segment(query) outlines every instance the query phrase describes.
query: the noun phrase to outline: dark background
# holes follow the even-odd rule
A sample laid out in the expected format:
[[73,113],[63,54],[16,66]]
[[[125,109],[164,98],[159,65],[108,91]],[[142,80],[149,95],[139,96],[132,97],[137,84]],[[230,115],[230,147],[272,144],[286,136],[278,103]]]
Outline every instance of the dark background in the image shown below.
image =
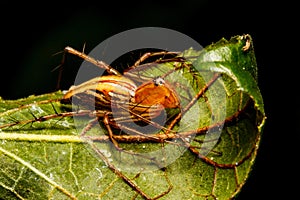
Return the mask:
[[[40,94],[55,91],[59,71],[51,71],[61,62],[62,54],[53,55],[69,45],[80,51],[85,43],[87,53],[104,40],[120,32],[134,28],[152,26],[168,28],[178,31],[189,36],[200,43],[204,47],[224,37],[228,39],[233,36],[247,33],[251,35],[253,39],[259,73],[258,82],[264,99],[267,121],[263,134],[261,145],[253,171],[237,199],[264,199],[274,197],[278,199],[293,195],[292,183],[288,180],[298,174],[294,161],[288,155],[297,151],[292,144],[294,140],[299,140],[299,128],[288,130],[296,124],[291,120],[289,115],[282,115],[286,109],[296,112],[300,109],[293,109],[294,98],[291,98],[290,105],[282,102],[287,98],[283,91],[288,90],[293,80],[290,75],[295,72],[288,63],[287,48],[286,44],[290,43],[293,37],[292,31],[285,17],[293,13],[279,2],[264,4],[257,1],[160,1],[154,4],[147,1],[139,1],[130,5],[126,2],[120,1],[108,1],[104,4],[85,1],[66,4],[44,1],[40,4],[24,5],[9,3],[1,3],[1,62],[0,96],[5,99],[15,99],[34,94]],[[79,59],[73,59],[74,65],[67,65],[64,71],[62,89],[68,89],[73,83],[77,70],[81,63]],[[288,78],[283,74],[290,69]],[[276,118],[277,113],[284,117]]]

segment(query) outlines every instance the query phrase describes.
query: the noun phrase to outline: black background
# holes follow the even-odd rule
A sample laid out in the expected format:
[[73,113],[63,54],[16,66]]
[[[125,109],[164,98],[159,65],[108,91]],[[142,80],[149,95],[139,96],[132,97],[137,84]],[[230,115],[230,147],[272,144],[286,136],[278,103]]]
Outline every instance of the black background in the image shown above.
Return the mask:
[[[56,86],[58,71],[51,71],[61,62],[62,54],[53,55],[69,45],[79,50],[86,44],[85,51],[88,52],[104,40],[120,32],[134,28],[151,26],[169,28],[184,33],[200,43],[203,47],[224,37],[228,39],[233,36],[247,33],[251,35],[253,39],[259,74],[258,81],[264,100],[267,120],[256,162],[249,178],[237,199],[264,199],[274,197],[278,199],[293,195],[293,183],[289,180],[297,175],[297,167],[294,160],[295,157],[288,157],[297,151],[292,144],[299,139],[299,128],[293,128],[297,125],[285,111],[292,110],[294,114],[299,110],[297,104],[298,96],[284,94],[293,84],[292,74],[296,72],[292,65],[288,64],[290,53],[286,54],[287,50],[293,52],[286,46],[298,37],[288,24],[293,22],[287,19],[293,12],[284,5],[276,2],[265,4],[254,1],[161,1],[154,3],[147,1],[139,1],[129,5],[128,2],[110,1],[99,3],[86,1],[65,3],[43,1],[42,4],[23,5],[11,3],[1,3],[1,65],[0,96],[5,99],[15,99],[34,94],[40,94],[54,91]],[[66,66],[63,77],[63,89],[67,89],[72,84],[81,61],[77,60],[77,66]],[[289,97],[289,103],[283,102]]]

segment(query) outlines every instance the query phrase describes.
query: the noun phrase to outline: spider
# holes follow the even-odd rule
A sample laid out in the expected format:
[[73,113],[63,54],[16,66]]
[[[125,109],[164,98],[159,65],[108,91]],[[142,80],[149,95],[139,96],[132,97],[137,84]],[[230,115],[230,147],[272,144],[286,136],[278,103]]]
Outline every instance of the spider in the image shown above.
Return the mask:
[[[68,46],[65,48],[65,52],[76,55],[86,60],[107,71],[109,75],[105,75],[93,78],[76,86],[71,86],[62,98],[62,103],[71,102],[74,104],[89,108],[94,108],[96,111],[96,117],[93,122],[102,121],[107,129],[110,139],[118,150],[122,150],[114,138],[114,134],[111,127],[116,128],[123,128],[130,132],[133,132],[144,136],[144,134],[134,130],[129,127],[131,122],[140,123],[148,123],[155,127],[161,128],[170,132],[172,128],[171,125],[167,130],[163,125],[150,121],[160,116],[165,109],[180,109],[180,101],[179,96],[172,85],[165,78],[167,74],[151,78],[143,77],[139,72],[139,68],[142,68],[140,64],[150,57],[161,55],[170,55],[175,56],[179,54],[176,52],[163,52],[147,53],[140,58],[134,65],[126,70],[123,75],[112,67],[102,61],[98,61],[82,52],[80,52]],[[91,122],[82,132],[81,135],[83,135],[91,128],[92,124]],[[138,79],[141,83],[138,87],[132,79]],[[182,58],[180,58],[181,64],[182,62]],[[134,77],[138,74],[138,77]],[[172,127],[175,123],[174,121]]]

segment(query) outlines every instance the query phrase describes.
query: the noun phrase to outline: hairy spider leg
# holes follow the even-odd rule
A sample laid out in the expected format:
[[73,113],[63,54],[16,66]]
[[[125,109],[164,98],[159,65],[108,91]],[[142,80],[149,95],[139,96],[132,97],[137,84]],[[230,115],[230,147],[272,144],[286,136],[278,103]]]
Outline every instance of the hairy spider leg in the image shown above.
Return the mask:
[[77,56],[93,64],[101,69],[105,69],[109,74],[112,74],[117,76],[121,76],[121,75],[117,70],[113,68],[109,65],[102,61],[98,60],[95,59],[89,56],[83,52],[80,52],[71,47],[68,46],[63,50],[67,53],[69,53]]
[[[146,53],[141,56],[132,66],[128,68],[129,70],[134,69],[137,67],[143,62],[149,58],[156,56],[160,56],[160,55],[164,56],[169,55],[176,55],[180,52],[165,51],[161,51],[159,52],[152,52],[154,53],[148,52]],[[163,58],[158,59],[160,60]]]
[[107,129],[109,137],[111,141],[114,145],[116,149],[116,150],[121,151],[122,149],[121,147],[120,149],[118,142],[115,140],[114,135],[110,126],[109,123],[108,115],[106,114],[105,113],[103,120],[103,122]]

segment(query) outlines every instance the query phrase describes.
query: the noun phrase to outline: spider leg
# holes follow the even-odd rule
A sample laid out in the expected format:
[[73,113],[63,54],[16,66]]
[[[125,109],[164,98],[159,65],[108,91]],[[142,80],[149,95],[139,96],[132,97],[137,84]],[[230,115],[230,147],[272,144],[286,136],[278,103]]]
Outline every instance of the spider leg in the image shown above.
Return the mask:
[[[163,51],[159,52],[148,52],[144,54],[130,67],[129,68],[129,69],[133,69],[136,68],[143,62],[149,58],[156,56],[167,55],[176,55],[180,52],[175,52],[169,51],[171,52],[166,51]],[[161,59],[160,57],[159,61]]]
[[121,151],[124,150],[120,147],[119,146],[118,142],[115,140],[114,135],[109,123],[109,113],[104,113],[104,115],[101,115],[97,116],[91,120],[89,122],[84,128],[81,132],[80,136],[84,136],[94,125],[98,124],[100,118],[103,117],[103,122],[106,128],[107,128],[108,134],[110,140],[118,151]]
[[[179,113],[170,124],[168,127],[168,131],[171,130],[172,130],[175,125],[186,112],[197,102],[199,98],[203,96],[204,94],[213,83],[221,76],[220,73],[216,73],[208,83],[198,92],[188,104],[181,110],[183,111]],[[168,133],[170,132],[166,132]]]
[[88,122],[88,123],[83,129],[80,134],[80,136],[84,136],[92,127],[98,123],[99,119],[98,115],[97,117],[96,117]]
[[121,74],[116,70],[104,62],[99,60],[97,60],[89,56],[83,52],[80,52],[76,50],[71,47],[68,46],[63,50],[67,53],[69,53],[77,56],[89,62],[102,69],[105,69],[109,74],[118,75],[116,76],[121,76]]
[[116,150],[120,151],[124,150],[120,147],[119,146],[119,145],[117,141],[115,140],[114,135],[109,123],[109,118],[107,112],[105,115],[104,113],[103,122],[107,129],[109,137],[114,146],[115,146]]

